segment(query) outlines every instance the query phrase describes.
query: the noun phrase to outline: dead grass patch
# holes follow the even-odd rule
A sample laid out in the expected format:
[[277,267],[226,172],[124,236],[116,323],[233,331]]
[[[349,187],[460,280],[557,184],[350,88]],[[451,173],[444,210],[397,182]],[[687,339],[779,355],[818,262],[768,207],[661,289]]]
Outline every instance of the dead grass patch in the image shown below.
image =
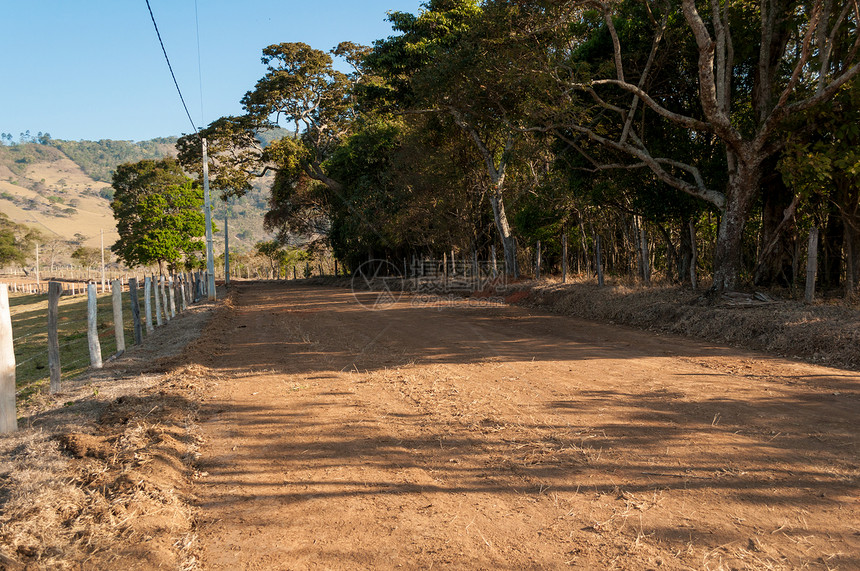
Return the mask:
[[[756,305],[733,305],[726,303],[706,304],[701,294],[676,286],[631,287],[623,285],[601,287],[591,283],[564,284],[544,282],[525,282],[512,288],[507,298],[513,302],[549,310],[556,313],[707,340],[712,342],[755,350],[829,366],[860,370],[860,312],[849,307],[823,303],[808,305],[796,301],[784,300]],[[516,295],[523,296],[518,301],[511,299]]]
[[0,437],[0,569],[157,569],[194,569],[195,517],[187,495],[200,443],[196,422],[201,393],[212,374],[206,367],[189,364],[179,356],[185,346],[193,346],[210,318],[212,306],[200,305],[174,319],[141,346],[131,348],[124,357],[78,379],[64,382],[62,393],[31,400],[23,411],[20,431]]

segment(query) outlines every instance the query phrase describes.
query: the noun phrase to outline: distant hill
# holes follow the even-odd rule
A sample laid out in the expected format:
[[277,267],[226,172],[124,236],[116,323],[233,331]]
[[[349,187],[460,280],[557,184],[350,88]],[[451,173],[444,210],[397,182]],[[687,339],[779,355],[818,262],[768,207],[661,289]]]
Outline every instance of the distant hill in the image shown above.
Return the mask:
[[[35,227],[51,242],[51,249],[60,252],[58,261],[66,261],[71,250],[77,245],[99,247],[101,230],[105,235],[105,246],[109,247],[118,239],[110,203],[112,192],[110,182],[115,168],[123,163],[175,155],[175,136],[140,142],[103,140],[97,141],[69,141],[49,139],[45,141],[0,146],[0,210],[15,222]],[[252,191],[242,198],[231,198],[227,204],[213,195],[213,217],[216,222],[215,251],[223,251],[223,230],[225,212],[228,218],[232,252],[250,250],[256,242],[271,238],[263,229],[263,217],[268,208],[268,180],[261,180]]]
[[109,140],[89,141],[82,141],[48,140],[47,144],[55,147],[61,151],[73,161],[79,165],[84,172],[96,181],[110,183],[114,171],[117,165],[147,159],[154,159],[176,155],[175,144],[178,137],[167,137],[139,142]]

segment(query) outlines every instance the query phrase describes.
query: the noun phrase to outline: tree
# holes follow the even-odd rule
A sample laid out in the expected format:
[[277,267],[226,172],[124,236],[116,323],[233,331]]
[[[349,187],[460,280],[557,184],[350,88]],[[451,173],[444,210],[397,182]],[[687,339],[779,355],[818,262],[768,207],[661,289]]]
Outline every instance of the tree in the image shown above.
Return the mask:
[[299,263],[310,259],[310,255],[307,251],[297,248],[285,248],[283,244],[279,240],[262,241],[255,244],[255,253],[268,261],[272,275],[280,279],[282,270],[286,271],[288,268],[293,267]]
[[5,213],[0,212],[0,265],[18,264],[23,266],[34,251],[34,247],[41,235],[37,231],[11,221]]
[[51,272],[53,272],[58,258],[66,252],[70,246],[70,242],[64,239],[58,238],[51,238],[41,244],[43,255],[47,258],[47,262]]
[[282,248],[282,244],[276,240],[270,241],[262,241],[255,244],[255,250],[258,255],[266,259],[269,263],[272,275],[280,279],[280,271],[285,252]]
[[[701,8],[695,0],[655,4],[566,1],[549,6],[538,0],[513,4],[494,0],[517,14],[519,33],[508,43],[516,53],[529,52],[539,56],[528,69],[540,70],[544,79],[535,79],[545,86],[556,85],[548,97],[543,128],[553,131],[588,152],[587,144],[603,149],[603,156],[593,157],[595,169],[648,169],[662,182],[717,207],[721,215],[715,255],[714,291],[734,288],[739,281],[743,230],[758,195],[767,159],[779,152],[787,143],[786,118],[831,100],[837,91],[860,72],[857,56],[860,37],[857,33],[858,15],[849,1],[840,6],[831,0],[817,0],[807,3],[785,0],[763,0],[760,6],[715,0]],[[652,117],[682,133],[687,142],[714,140],[722,146],[725,159],[723,172],[712,178],[705,176],[706,164],[696,157],[661,144],[662,139],[645,129]],[[686,92],[665,89],[673,81],[664,74],[687,60],[691,71],[679,77],[695,76],[696,98],[689,99]],[[580,50],[590,42],[601,42],[609,56],[602,62],[583,61]],[[555,28],[555,42],[549,47],[544,42],[547,26]],[[636,48],[642,37],[649,37],[650,49]],[[641,31],[633,36],[623,34],[632,28]]]
[[87,269],[87,275],[89,279],[90,270],[95,266],[99,265],[101,260],[101,252],[98,248],[83,246],[81,246],[72,252],[71,257],[79,262],[84,267]]
[[71,257],[79,262],[83,266],[89,269],[99,264],[101,260],[101,253],[99,249],[94,247],[81,246],[72,252]]
[[377,42],[365,65],[386,80],[386,85],[368,89],[369,94],[391,104],[396,112],[443,114],[473,142],[488,177],[488,194],[495,224],[504,252],[506,272],[515,273],[516,241],[508,217],[505,201],[517,144],[524,136],[524,131],[516,127],[528,82],[511,85],[507,76],[496,69],[496,44],[509,33],[475,0],[430,0],[418,16],[397,11],[388,16],[399,35]]
[[[830,218],[841,226],[840,239],[843,251],[846,295],[852,296],[860,278],[860,149],[860,79],[855,79],[851,84],[843,87],[830,104],[819,106],[793,118],[788,144],[779,164],[782,176],[797,192],[792,205],[792,216],[796,208],[809,210],[814,215],[822,212],[835,211]],[[839,266],[835,270],[838,280]]]
[[[305,176],[338,191],[341,184],[327,175],[324,166],[325,161],[350,129],[355,113],[352,86],[363,77],[358,68],[351,75],[335,70],[332,55],[345,58],[350,64],[357,65],[366,48],[345,41],[328,53],[299,42],[270,45],[263,50],[262,62],[267,66],[266,73],[242,99],[246,115],[218,118],[198,135],[183,136],[177,143],[180,162],[192,171],[198,172],[202,155],[200,137],[205,137],[209,143],[210,171],[213,186],[229,194],[243,195],[250,187],[250,180],[271,170],[294,182]],[[295,135],[274,140],[264,145],[257,133],[278,128],[283,121]]]
[[176,159],[167,158],[160,160],[144,160],[136,163],[119,165],[113,179],[114,199],[111,204],[117,224],[119,239],[110,249],[130,266],[158,263],[160,273],[164,273],[165,262],[174,269],[184,259],[203,249],[204,245],[202,238],[205,231],[202,190],[185,175]]

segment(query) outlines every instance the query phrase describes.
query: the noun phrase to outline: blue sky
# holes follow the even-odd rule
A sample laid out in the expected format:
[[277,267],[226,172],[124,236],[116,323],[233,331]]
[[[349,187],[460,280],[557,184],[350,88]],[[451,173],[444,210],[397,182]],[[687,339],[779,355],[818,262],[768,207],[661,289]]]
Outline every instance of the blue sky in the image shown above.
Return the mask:
[[[42,130],[59,139],[109,139],[136,140],[187,133],[192,129],[179,100],[150,19],[145,0],[0,0],[3,35],[0,51],[0,131],[16,135],[29,129],[32,135]],[[165,46],[194,121],[199,127],[221,116],[241,113],[240,99],[265,72],[260,60],[262,48],[273,43],[302,41],[325,51],[346,40],[367,44],[392,34],[386,11],[419,12],[422,0],[231,0],[196,0],[199,17],[203,93],[201,102],[194,0],[150,0]]]

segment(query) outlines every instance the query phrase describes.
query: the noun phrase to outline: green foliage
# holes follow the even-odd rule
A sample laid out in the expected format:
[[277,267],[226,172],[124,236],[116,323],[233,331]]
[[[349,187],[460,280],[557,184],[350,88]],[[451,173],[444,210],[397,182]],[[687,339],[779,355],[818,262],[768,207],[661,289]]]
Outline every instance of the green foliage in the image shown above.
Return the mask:
[[266,259],[269,264],[273,274],[280,275],[288,269],[296,266],[300,263],[311,259],[311,254],[305,250],[297,248],[285,248],[282,243],[276,240],[258,242],[254,248],[256,254]]
[[[557,237],[564,231],[584,253],[597,235],[606,239],[606,263],[628,266],[635,243],[633,216],[642,216],[653,247],[664,240],[658,263],[693,254],[688,223],[697,224],[701,268],[724,266],[719,288],[732,287],[765,240],[763,223],[749,221],[765,209],[760,180],[784,149],[781,170],[794,191],[817,197],[802,204],[829,214],[829,203],[856,216],[860,166],[858,101],[845,86],[830,114],[825,104],[785,124],[789,102],[802,101],[855,62],[857,54],[844,31],[857,31],[855,12],[828,15],[828,25],[839,24],[830,46],[831,62],[823,61],[828,34],[808,34],[810,7],[797,2],[766,2],[767,8],[779,11],[767,51],[761,48],[763,7],[747,3],[643,3],[636,0],[590,4],[536,0],[427,0],[418,14],[390,13],[394,35],[376,42],[372,50],[345,42],[328,53],[300,43],[276,43],[263,49],[264,75],[242,100],[246,115],[218,119],[202,132],[209,142],[210,180],[226,196],[244,196],[264,174],[274,171],[266,228],[277,233],[278,241],[258,244],[258,252],[279,268],[280,245],[300,234],[315,247],[327,241],[339,259],[354,265],[370,254],[398,258],[412,251],[487,250],[492,245],[513,249],[499,212],[503,204],[515,231],[529,243],[541,238],[549,255],[557,257]],[[709,107],[699,60],[705,36],[713,36],[714,68],[727,56],[735,59],[715,85],[720,101]],[[178,142],[181,163],[200,176],[201,139],[189,135]],[[343,57],[355,72],[347,75],[334,65],[333,57]],[[732,47],[717,37],[721,24],[730,27]],[[704,22],[697,39],[691,10]],[[831,70],[818,86],[814,78],[818,69]],[[809,53],[803,56],[803,37],[812,41]]]
[[37,231],[22,225],[17,224],[11,221],[6,214],[0,212],[0,266],[12,264],[24,265],[31,256],[36,242],[38,242],[41,237]]
[[117,223],[119,239],[110,249],[130,266],[144,265],[156,262],[161,266],[165,262],[175,267],[184,259],[194,258],[194,253],[203,250],[202,238],[205,232],[202,191],[183,172],[176,160],[167,158],[158,161],[144,160],[137,163],[120,165],[113,178],[114,199],[111,204]]
[[97,248],[92,247],[80,246],[72,252],[71,257],[79,262],[82,266],[90,268],[99,265],[101,260],[101,251]]
[[860,186],[860,79],[842,89],[838,96],[830,103],[815,109],[795,119],[787,148],[780,162],[779,168],[786,182],[808,196],[819,191],[829,195],[828,190],[835,185]]
[[81,167],[83,171],[95,180],[106,182],[110,182],[114,171],[119,164],[135,162],[145,159],[157,159],[168,155],[177,139],[173,137],[138,142],[109,140],[89,141],[80,141],[50,140],[45,143],[60,150]]
[[23,144],[16,144],[9,146],[0,145],[0,165],[6,166],[14,173],[18,175],[23,175],[28,167],[32,164],[39,162],[54,162],[61,159],[63,155],[52,148],[48,146],[32,143],[27,143]]

